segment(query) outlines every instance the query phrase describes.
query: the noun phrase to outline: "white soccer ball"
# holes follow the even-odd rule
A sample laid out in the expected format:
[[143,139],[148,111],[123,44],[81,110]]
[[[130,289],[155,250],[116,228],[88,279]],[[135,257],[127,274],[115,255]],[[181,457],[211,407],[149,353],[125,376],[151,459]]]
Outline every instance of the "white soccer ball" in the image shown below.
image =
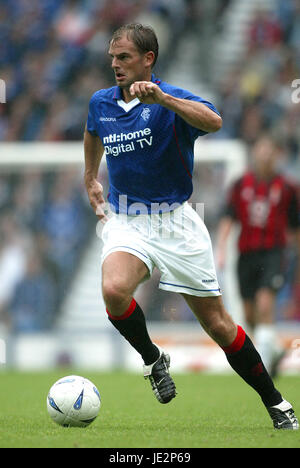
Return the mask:
[[96,386],[90,381],[83,377],[75,375],[71,375],[59,379],[50,389],[47,398],[47,407],[50,417],[58,424],[65,427],[85,427],[95,420],[99,412],[101,404],[100,394]]

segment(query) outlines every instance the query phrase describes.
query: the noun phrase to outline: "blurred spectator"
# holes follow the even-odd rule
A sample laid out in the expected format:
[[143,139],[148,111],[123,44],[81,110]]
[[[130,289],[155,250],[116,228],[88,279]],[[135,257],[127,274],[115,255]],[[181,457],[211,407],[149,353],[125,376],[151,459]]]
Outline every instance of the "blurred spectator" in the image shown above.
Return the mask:
[[250,39],[249,44],[250,48],[260,49],[261,47],[266,48],[270,48],[278,44],[282,39],[282,29],[280,24],[276,17],[270,15],[270,11],[264,11],[263,9],[259,9],[251,25],[250,30]]
[[35,251],[29,258],[26,266],[26,270],[25,274],[21,280],[17,285],[11,302],[8,307],[8,311],[11,330],[16,333],[21,332],[31,332],[47,330],[52,325],[56,310],[54,285],[52,280],[48,273],[43,269],[42,260]]
[[22,174],[6,175],[0,179],[0,321],[16,330],[39,330],[49,327],[55,318],[67,287],[76,271],[76,267],[92,230],[96,223],[91,214],[82,185],[82,176],[77,170],[69,169],[67,171],[43,172],[31,170]]
[[0,226],[0,317],[4,314],[7,305],[10,301],[14,293],[16,285],[20,281],[24,274],[26,262],[26,248],[28,243],[28,239],[22,231],[14,218],[10,213],[7,213],[2,216]]
[[12,196],[13,210],[15,218],[18,220],[18,223],[28,230],[33,230],[35,229],[37,213],[45,199],[45,189],[43,185],[43,177],[41,172],[31,172],[22,174],[21,179],[16,185]]
[[69,170],[59,173],[54,181],[48,198],[42,209],[38,223],[38,230],[43,233],[47,240],[47,257],[56,267],[59,277],[57,277],[60,290],[59,294],[62,295],[74,271],[82,249],[89,234],[89,226],[86,219],[85,208],[81,195],[78,191],[78,173]]

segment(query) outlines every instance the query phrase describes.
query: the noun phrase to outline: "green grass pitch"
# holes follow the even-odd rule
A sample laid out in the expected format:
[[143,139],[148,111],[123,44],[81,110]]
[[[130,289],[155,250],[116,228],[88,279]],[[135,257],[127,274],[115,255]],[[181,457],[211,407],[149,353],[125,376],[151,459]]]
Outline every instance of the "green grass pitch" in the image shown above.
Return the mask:
[[[257,394],[236,375],[181,374],[174,375],[178,392],[177,396],[170,404],[162,405],[157,402],[151,390],[149,382],[144,380],[142,376],[123,372],[104,373],[65,369],[51,372],[35,373],[0,372],[0,448],[177,448],[300,448],[300,431],[274,431],[271,421]],[[102,405],[98,418],[87,428],[63,428],[55,424],[48,415],[46,408],[46,398],[49,388],[59,378],[73,373],[85,376],[94,382],[101,394]],[[293,403],[296,414],[300,415],[300,376],[282,376],[276,380],[276,387],[283,393],[284,397]]]

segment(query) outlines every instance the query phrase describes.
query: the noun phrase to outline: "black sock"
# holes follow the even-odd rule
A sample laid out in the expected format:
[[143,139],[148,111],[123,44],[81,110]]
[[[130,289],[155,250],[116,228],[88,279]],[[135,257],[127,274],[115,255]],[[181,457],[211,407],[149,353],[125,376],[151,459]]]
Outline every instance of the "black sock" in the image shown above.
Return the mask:
[[234,343],[230,346],[222,349],[225,351],[227,360],[231,366],[253,389],[257,391],[266,407],[274,406],[282,402],[283,398],[276,388],[263,363],[260,356],[249,337],[245,333],[241,327],[238,327],[238,334]]
[[132,301],[127,311],[121,317],[114,316],[107,310],[109,320],[120,333],[136,350],[141,356],[146,366],[155,362],[158,358],[160,353],[157,347],[152,343],[147,330],[144,313],[133,298]]

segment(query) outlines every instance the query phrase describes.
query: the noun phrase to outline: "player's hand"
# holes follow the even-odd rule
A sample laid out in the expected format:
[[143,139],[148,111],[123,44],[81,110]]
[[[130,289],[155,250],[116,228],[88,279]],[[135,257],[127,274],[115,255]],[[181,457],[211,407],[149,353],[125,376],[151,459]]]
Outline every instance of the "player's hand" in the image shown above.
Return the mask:
[[142,103],[149,104],[162,104],[164,100],[165,94],[156,84],[152,82],[142,81],[135,81],[130,87],[130,92],[131,96],[137,97]]
[[105,213],[105,201],[103,195],[103,187],[98,181],[94,180],[88,184],[87,185],[87,191],[89,200],[92,207],[99,220],[104,224],[108,219]]

